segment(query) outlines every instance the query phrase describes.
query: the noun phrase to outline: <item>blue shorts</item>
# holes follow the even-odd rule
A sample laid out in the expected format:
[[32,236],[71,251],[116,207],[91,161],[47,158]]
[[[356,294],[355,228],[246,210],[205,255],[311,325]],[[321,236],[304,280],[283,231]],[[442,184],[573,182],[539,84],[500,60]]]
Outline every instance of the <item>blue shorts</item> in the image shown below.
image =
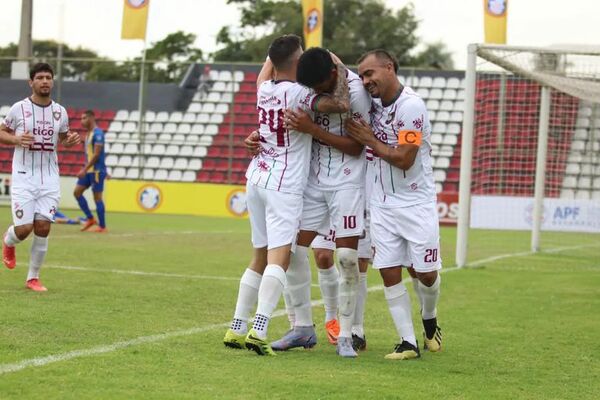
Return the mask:
[[90,172],[86,174],[84,178],[78,178],[77,185],[87,188],[91,186],[93,192],[103,192],[104,186],[104,181],[106,177],[106,173],[98,171],[99,172]]

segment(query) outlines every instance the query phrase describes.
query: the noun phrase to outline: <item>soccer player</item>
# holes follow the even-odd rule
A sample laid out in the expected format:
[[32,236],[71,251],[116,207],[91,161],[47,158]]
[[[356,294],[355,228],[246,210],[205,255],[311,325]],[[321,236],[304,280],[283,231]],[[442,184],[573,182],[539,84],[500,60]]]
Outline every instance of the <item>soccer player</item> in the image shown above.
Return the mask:
[[439,237],[439,225],[431,157],[431,128],[426,107],[422,99],[411,89],[400,84],[397,78],[397,62],[386,50],[375,50],[362,55],[358,62],[358,71],[365,87],[373,97],[370,124],[363,120],[346,119],[345,126],[351,137],[372,149],[377,157],[376,166],[377,181],[374,185],[371,201],[371,231],[375,252],[373,266],[379,270],[384,282],[384,293],[400,339],[393,352],[386,355],[387,359],[411,359],[421,357],[412,322],[410,298],[402,281],[402,266],[413,266],[418,280],[418,294],[422,303],[425,349],[434,352],[441,350],[441,331],[437,324],[437,307],[441,278],[438,272],[441,268]]
[[[81,117],[81,123],[87,132],[85,142],[86,165],[78,172],[78,180],[74,192],[74,196],[87,219],[80,231],[85,231],[89,229],[97,223],[99,225],[93,232],[103,233],[107,232],[105,218],[105,208],[102,196],[106,174],[104,143],[104,133],[96,124],[95,115],[92,110],[86,110]],[[94,218],[83,193],[91,185],[96,207],[96,212],[98,216],[98,222]]]
[[59,141],[66,147],[70,147],[81,142],[78,133],[69,131],[67,111],[63,107],[51,99],[54,73],[50,65],[45,63],[36,63],[30,70],[29,84],[32,90],[32,95],[14,104],[0,126],[0,143],[15,146],[12,167],[12,182],[11,197],[13,224],[5,232],[3,242],[3,262],[7,268],[12,269],[16,266],[15,246],[29,236],[32,230],[34,234],[31,248],[29,270],[26,282],[27,289],[39,292],[47,290],[39,280],[40,270],[48,248],[48,237],[60,197],[60,182],[56,148]]
[[[284,127],[284,110],[289,107],[326,112],[346,112],[349,107],[347,86],[331,96],[317,95],[307,88],[295,83],[297,64],[302,52],[300,37],[293,35],[285,35],[274,40],[269,49],[269,56],[258,77],[257,105],[259,122],[260,148],[259,154],[252,159],[247,171],[247,199],[254,251],[253,260],[241,278],[236,308],[231,327],[225,334],[224,343],[227,347],[240,348],[244,346],[260,355],[275,355],[267,340],[268,324],[286,283],[286,273],[301,214],[302,197],[308,177],[312,137],[297,131],[289,130]],[[252,330],[247,330],[248,316],[258,299],[258,303]],[[297,271],[302,275],[307,271]]]
[[[308,268],[308,247],[319,232],[327,232],[332,225],[336,235],[336,251],[342,277],[339,288],[339,318],[340,330],[337,342],[337,353],[343,357],[356,357],[357,353],[352,346],[352,326],[356,304],[359,275],[357,250],[359,238],[363,232],[365,163],[364,146],[346,135],[342,126],[344,115],[337,113],[316,113],[313,118],[305,112],[291,108],[286,112],[287,126],[314,136],[310,173],[304,197],[302,216],[296,251],[292,257],[292,265],[306,265],[301,270]],[[346,81],[350,92],[351,116],[367,119],[371,100],[357,75],[346,69],[337,68],[330,52],[321,48],[310,48],[299,59],[297,81],[319,93],[332,93],[341,80]],[[296,327],[282,338],[272,344],[273,349],[283,350],[305,346],[314,331],[310,301],[310,276],[297,277],[288,274],[291,296],[294,302],[296,318]]]

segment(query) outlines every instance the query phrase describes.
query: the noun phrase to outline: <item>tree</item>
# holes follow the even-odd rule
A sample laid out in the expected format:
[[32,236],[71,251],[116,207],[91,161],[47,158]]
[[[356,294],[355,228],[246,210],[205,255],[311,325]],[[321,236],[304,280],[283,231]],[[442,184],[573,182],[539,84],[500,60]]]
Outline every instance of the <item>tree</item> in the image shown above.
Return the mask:
[[415,57],[414,63],[416,66],[446,70],[453,69],[454,65],[452,59],[452,54],[448,51],[443,43],[439,42],[438,43],[428,44],[424,50]]
[[[366,51],[378,48],[384,48],[396,55],[401,66],[426,66],[432,63],[425,55],[439,55],[441,59],[434,59],[439,65],[451,64],[450,55],[442,44],[437,53],[432,52],[428,47],[424,56],[410,54],[418,43],[416,32],[418,24],[411,4],[396,11],[388,9],[381,0],[325,0],[323,42],[324,46],[331,49],[348,64],[354,64],[360,55]],[[228,0],[228,4],[237,4],[241,9],[240,28],[234,29],[223,27],[217,36],[217,43],[224,47],[213,54],[215,61],[245,61],[262,62],[269,44],[274,38],[283,34],[292,33],[302,36],[302,12],[300,2],[288,0]],[[419,64],[426,60],[429,64]]]

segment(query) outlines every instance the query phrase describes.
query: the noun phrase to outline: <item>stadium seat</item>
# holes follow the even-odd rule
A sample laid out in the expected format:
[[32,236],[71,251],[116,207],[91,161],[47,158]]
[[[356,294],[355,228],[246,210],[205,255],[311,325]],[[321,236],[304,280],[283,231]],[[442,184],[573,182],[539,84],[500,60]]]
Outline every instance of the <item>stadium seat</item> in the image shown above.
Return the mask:
[[430,110],[437,111],[439,108],[439,101],[437,100],[427,100],[426,102],[426,106],[428,110]]
[[452,135],[456,135],[460,134],[461,128],[460,124],[456,123],[451,123],[447,125],[447,133]]
[[188,157],[192,156],[194,151],[192,146],[186,145],[182,146],[181,146],[180,150],[179,155],[183,157]]
[[156,114],[154,111],[150,111],[150,110],[145,112],[145,122],[150,123],[154,122],[156,118]]
[[4,106],[0,107],[0,116],[5,117],[9,113],[11,106],[7,105],[2,105]]
[[591,198],[591,192],[587,190],[577,190],[575,197],[575,199],[582,200],[590,200]]
[[154,170],[152,169],[146,168],[143,170],[142,179],[147,180],[153,180],[154,178]]
[[125,154],[134,155],[138,154],[138,145],[134,143],[129,143],[125,145],[123,153]]
[[220,124],[222,123],[224,119],[223,114],[215,114],[217,113],[210,115],[210,119],[209,123],[214,124]]
[[167,180],[172,181],[181,181],[182,177],[182,171],[178,170],[171,170],[168,175]]
[[194,159],[189,160],[189,162],[186,169],[189,170],[200,170],[202,167],[202,162],[201,160],[197,158],[192,158]]
[[429,98],[430,94],[429,89],[427,88],[419,88],[417,91],[417,93],[421,98],[425,100]]
[[567,199],[574,199],[575,197],[575,191],[571,189],[562,189],[561,191],[560,198]]
[[120,143],[115,143],[108,148],[110,148],[110,152],[108,149],[106,151],[111,153],[118,154],[122,154],[124,151],[124,144]]
[[177,156],[179,153],[179,146],[175,145],[169,145],[166,150],[165,155],[170,156]]
[[162,143],[167,144],[171,142],[172,136],[170,133],[161,133],[158,137],[158,141]]
[[126,169],[121,167],[116,167],[112,172],[112,177],[119,179],[125,178],[126,174]]
[[442,101],[439,108],[440,110],[453,111],[454,109],[454,102],[449,100],[442,100]]
[[121,131],[123,127],[123,123],[115,120],[116,121],[111,122],[110,126],[109,127],[109,131],[115,132],[119,132]]
[[443,93],[441,89],[437,88],[433,88],[429,90],[429,95],[428,99],[435,100],[441,100],[443,96]]
[[234,73],[234,75],[233,80],[236,82],[240,82],[244,81],[244,72],[242,71],[236,70]]
[[122,121],[127,121],[129,117],[129,112],[126,110],[118,110],[114,118],[115,121],[119,121],[124,122]]
[[453,122],[457,122],[462,123],[463,119],[463,115],[462,111],[452,111],[450,115],[450,119],[449,120]]
[[190,103],[190,105],[188,108],[188,112],[195,113],[200,113],[202,108],[201,103],[195,102],[192,103]]
[[163,123],[153,122],[150,126],[149,132],[152,133],[159,134],[163,132]]
[[203,132],[207,135],[209,135],[213,136],[218,134],[218,126],[214,124],[210,124],[205,127],[205,132]]
[[460,81],[459,79],[455,77],[451,77],[450,79],[449,77],[446,83],[446,87],[450,89],[458,89],[460,85]]
[[230,104],[233,102],[233,96],[231,92],[221,93],[221,100],[219,100],[223,103]]
[[172,169],[174,165],[174,159],[170,157],[163,157],[161,160],[159,168],[164,169]]
[[436,159],[435,166],[435,167],[441,169],[445,169],[449,168],[450,164],[450,159],[447,157],[439,157]]
[[177,132],[177,124],[170,122],[168,123],[166,123],[163,128],[163,133],[169,134],[173,134]]
[[592,185],[592,182],[590,177],[588,176],[582,176],[578,178],[577,187],[580,189],[591,189]]
[[[186,140],[186,135],[179,133],[174,135],[173,134],[171,141],[175,144],[183,144]],[[195,139],[195,136],[194,137]]]
[[129,121],[124,123],[122,128],[121,131],[131,133],[136,131],[137,129],[137,124],[134,122]]
[[222,81],[216,81],[211,88],[212,91],[221,92],[227,91],[226,90],[226,83]]
[[160,122],[164,123],[169,121],[169,113],[164,111],[163,111],[156,113],[156,117],[155,122]]
[[215,103],[204,103],[202,107],[202,113],[209,114],[211,114],[215,112]]
[[[424,77],[420,77],[419,80],[418,87],[429,88],[431,88],[433,85],[433,81],[432,77],[428,76],[422,76]],[[413,85],[416,86],[418,85]]]
[[156,169],[154,176],[154,180],[163,181],[163,180],[167,180],[168,175],[168,171],[163,169],[158,169],[157,171]]
[[188,166],[188,162],[187,158],[180,157],[176,159],[173,166],[173,169],[182,170],[186,170]]
[[203,146],[196,146],[194,149],[193,156],[201,158],[205,157],[207,154],[207,148]]
[[105,137],[105,141],[108,142],[113,142],[117,140],[117,134],[113,132],[106,132]]
[[446,145],[455,146],[457,143],[457,136],[453,135],[445,135],[443,140],[443,144]]
[[185,182],[193,182],[196,180],[196,176],[195,172],[191,171],[184,171],[182,176],[181,180]]
[[136,123],[140,120],[139,119],[140,114],[138,110],[134,110],[129,112],[128,121]]
[[207,102],[218,103],[221,101],[221,94],[218,92],[210,92],[207,97],[205,101]]
[[106,156],[105,162],[107,166],[112,167],[117,166],[119,159],[116,155],[112,155],[112,154]]
[[189,134],[191,131],[191,125],[187,123],[183,123],[178,125],[176,133],[186,135]]
[[126,175],[126,179],[130,179],[135,180],[139,178],[139,169],[134,167],[135,168],[129,168],[127,171]]
[[132,164],[132,157],[129,155],[124,155],[120,157],[117,165],[119,167],[130,167]]
[[434,88],[440,88],[442,89],[446,87],[447,86],[445,77],[438,76],[433,79],[432,86]]
[[196,119],[196,123],[200,123],[205,124],[209,122],[210,120],[210,115],[206,113],[202,113],[198,114]]
[[576,163],[568,163],[565,170],[566,174],[572,175],[576,175],[580,173],[580,164]]
[[573,176],[565,176],[563,182],[563,188],[566,188],[571,189],[576,187],[577,185],[577,179]]
[[222,70],[224,71],[220,71],[219,74],[218,80],[223,81],[231,81],[233,80],[233,76],[231,72],[227,70]]
[[160,156],[165,155],[166,150],[166,146],[163,144],[156,144],[152,146],[151,154],[154,155],[158,155]]
[[[437,134],[441,134],[441,135],[445,134],[447,130],[447,126],[445,122],[434,122],[432,128],[432,133]],[[441,142],[437,143],[432,141],[432,143],[441,144]]]
[[190,133],[192,135],[200,135],[204,134],[204,125],[198,124],[196,124],[192,126]]
[[436,117],[435,120],[441,122],[445,122],[450,120],[450,113],[447,111],[440,111],[436,113]]
[[419,86],[419,78],[413,75],[406,77],[406,85],[414,89],[415,91]]
[[213,141],[212,136],[206,135],[202,135],[204,136],[199,137],[199,140],[196,142],[200,145],[202,145],[208,147],[212,145]]
[[455,100],[457,95],[457,94],[456,90],[452,89],[445,89],[443,92],[442,98],[445,100]]

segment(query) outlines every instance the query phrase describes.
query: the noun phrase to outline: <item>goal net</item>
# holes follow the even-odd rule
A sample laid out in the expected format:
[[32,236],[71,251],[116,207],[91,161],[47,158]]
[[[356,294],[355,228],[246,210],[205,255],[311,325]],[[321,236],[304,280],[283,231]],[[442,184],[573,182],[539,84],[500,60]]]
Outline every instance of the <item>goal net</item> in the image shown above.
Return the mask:
[[532,250],[537,251],[540,246],[540,230],[600,232],[600,49],[575,48],[534,48],[502,46],[470,45],[469,50],[469,61],[466,74],[466,96],[462,136],[458,233],[456,263],[460,266],[467,264],[468,228],[523,230],[532,230]]

